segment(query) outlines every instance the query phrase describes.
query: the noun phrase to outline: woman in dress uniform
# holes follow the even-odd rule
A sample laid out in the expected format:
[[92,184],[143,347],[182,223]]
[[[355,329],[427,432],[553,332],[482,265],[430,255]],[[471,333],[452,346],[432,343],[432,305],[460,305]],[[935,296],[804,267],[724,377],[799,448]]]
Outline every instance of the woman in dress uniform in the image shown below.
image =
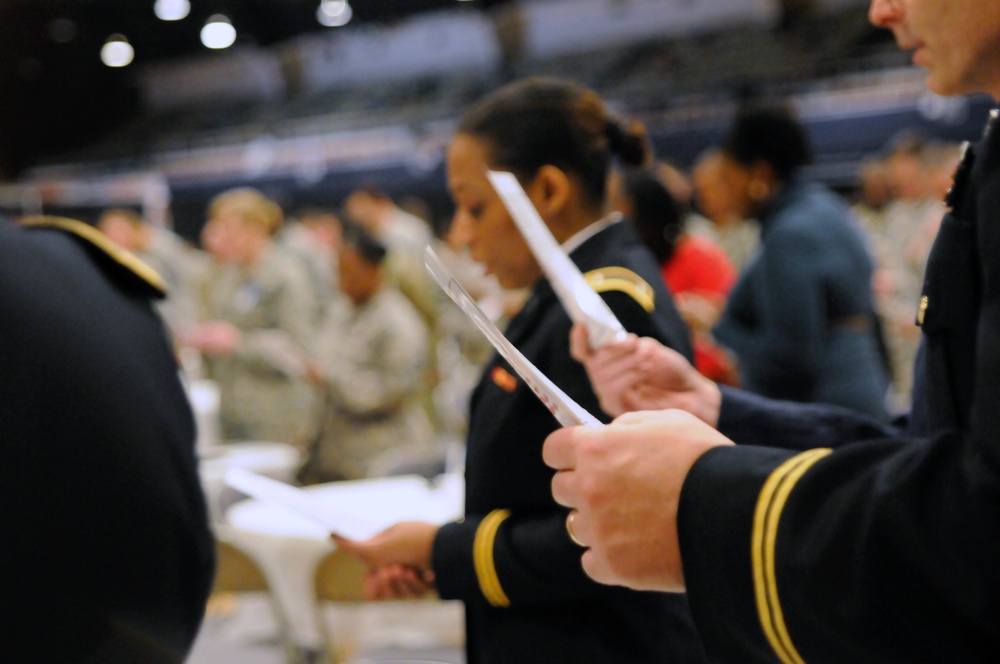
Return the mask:
[[[472,398],[467,446],[465,519],[442,526],[413,522],[400,523],[366,542],[338,542],[370,563],[369,592],[374,597],[401,597],[435,588],[442,598],[465,601],[469,663],[696,662],[703,658],[684,597],[600,586],[587,578],[579,563],[580,549],[567,530],[567,512],[550,497],[551,473],[539,455],[544,438],[560,425],[505,361],[496,355],[487,364]],[[645,138],[637,126],[629,131],[608,115],[600,98],[591,90],[556,79],[527,79],[497,90],[468,111],[447,151],[448,184],[456,206],[453,224],[474,258],[506,288],[531,288],[529,299],[505,330],[508,338],[533,363],[582,406],[606,421],[582,366],[569,356],[568,337],[571,321],[486,175],[487,169],[513,171],[554,236],[628,330],[653,337],[691,357],[689,334],[660,278],[657,262],[620,215],[602,217],[609,165],[614,155],[633,165],[647,159]]]

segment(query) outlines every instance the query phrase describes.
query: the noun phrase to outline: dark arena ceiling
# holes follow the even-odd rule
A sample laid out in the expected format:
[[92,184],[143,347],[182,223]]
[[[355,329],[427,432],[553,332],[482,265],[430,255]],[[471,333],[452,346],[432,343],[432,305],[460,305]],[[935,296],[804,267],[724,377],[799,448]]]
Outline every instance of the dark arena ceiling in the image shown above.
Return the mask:
[[[0,0],[0,180],[16,174],[36,157],[74,147],[96,133],[107,131],[136,112],[137,100],[133,72],[145,65],[207,53],[198,36],[208,16],[222,12],[230,18],[239,35],[236,45],[271,46],[303,34],[342,28],[326,28],[317,21],[318,0],[190,0],[190,13],[182,20],[167,23],[154,15],[154,0]],[[356,25],[393,23],[416,13],[455,8],[478,12],[502,4],[506,0],[351,0],[353,19],[347,30]],[[111,34],[124,33],[135,50],[134,64],[119,71],[101,64],[99,50]]]
[[[3,28],[5,52],[13,47],[25,55],[42,55],[50,48],[79,52],[100,47],[108,36],[115,33],[125,34],[136,48],[136,63],[149,62],[201,52],[203,48],[199,42],[199,30],[211,14],[223,13],[231,19],[240,36],[237,44],[271,45],[305,33],[325,31],[315,17],[320,0],[190,0],[190,13],[182,20],[172,22],[159,20],[154,13],[155,0],[0,0],[0,24]],[[501,4],[506,0],[352,0],[353,24],[392,22],[417,13],[459,7],[480,11]]]

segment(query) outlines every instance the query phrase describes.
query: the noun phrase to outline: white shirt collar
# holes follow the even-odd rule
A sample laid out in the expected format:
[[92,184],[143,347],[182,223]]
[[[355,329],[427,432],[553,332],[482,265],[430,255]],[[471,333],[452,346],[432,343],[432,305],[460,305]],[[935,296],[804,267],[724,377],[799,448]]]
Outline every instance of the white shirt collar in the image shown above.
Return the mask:
[[561,247],[566,254],[569,255],[588,240],[606,228],[623,220],[623,215],[618,212],[613,212],[607,216],[593,223],[579,231],[564,242]]

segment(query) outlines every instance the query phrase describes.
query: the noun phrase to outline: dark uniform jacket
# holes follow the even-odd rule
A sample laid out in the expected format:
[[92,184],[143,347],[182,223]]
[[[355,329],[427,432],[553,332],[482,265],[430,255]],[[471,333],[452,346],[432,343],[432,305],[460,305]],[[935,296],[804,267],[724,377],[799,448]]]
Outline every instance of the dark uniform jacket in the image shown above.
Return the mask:
[[1000,133],[989,128],[983,141],[964,158],[948,201],[953,210],[945,217],[930,257],[917,319],[925,334],[917,366],[914,402],[908,429],[896,432],[843,411],[771,402],[726,390],[719,428],[739,442],[807,450],[799,453],[748,446],[714,449],[698,460],[683,486],[679,516],[680,540],[692,612],[715,662],[829,662],[968,663],[1000,661],[1000,363]]
[[161,296],[158,275],[130,255],[113,248],[97,230],[76,221],[51,221],[49,226],[22,227],[0,218],[0,569],[0,660],[13,663],[106,664],[182,662],[193,642],[204,610],[213,571],[213,545],[196,468],[193,419],[178,376],[178,367],[152,300]]
[[[553,472],[541,462],[541,448],[545,437],[559,426],[552,415],[505,361],[494,355],[472,397],[466,466],[466,516],[464,522],[445,525],[434,542],[433,565],[441,597],[465,600],[469,659],[472,664],[489,662],[513,664],[703,662],[683,596],[642,593],[599,585],[587,579],[580,565],[581,549],[571,542],[564,525],[568,513],[554,502],[549,488]],[[603,229],[570,255],[626,328],[641,335],[653,336],[691,357],[688,333],[659,277],[659,269],[628,223],[620,222]],[[537,367],[587,410],[606,421],[583,368],[569,354],[570,319],[545,279],[537,284],[521,312],[510,323],[505,334]]]

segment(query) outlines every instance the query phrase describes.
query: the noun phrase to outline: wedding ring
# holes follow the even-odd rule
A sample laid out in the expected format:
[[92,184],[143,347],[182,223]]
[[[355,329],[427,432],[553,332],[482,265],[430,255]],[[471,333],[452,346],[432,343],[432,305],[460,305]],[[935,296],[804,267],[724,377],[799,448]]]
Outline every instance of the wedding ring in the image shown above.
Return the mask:
[[579,510],[574,509],[569,512],[566,521],[566,529],[570,539],[577,545],[583,548],[587,548],[587,545],[582,542],[574,533],[572,526],[573,526],[573,522]]

